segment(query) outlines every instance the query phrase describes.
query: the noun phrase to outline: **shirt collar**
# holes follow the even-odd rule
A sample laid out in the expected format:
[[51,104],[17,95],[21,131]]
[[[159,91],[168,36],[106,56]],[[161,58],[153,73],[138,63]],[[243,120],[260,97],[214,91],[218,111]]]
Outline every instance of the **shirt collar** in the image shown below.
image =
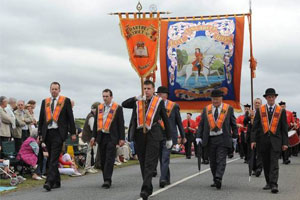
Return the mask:
[[[56,100],[60,99],[59,98],[59,96],[57,96],[56,98],[55,96],[55,101]],[[51,101],[52,99],[53,101],[54,97],[51,96]]]
[[268,109],[270,109],[270,107],[272,107],[273,110],[275,106],[275,103],[273,106],[270,106],[268,103],[267,105]]
[[[223,107],[223,103],[222,102],[218,108],[222,108]],[[213,108],[215,109],[216,108],[213,104]]]
[[109,105],[105,104],[103,104],[107,107],[111,107],[113,103],[111,102]]

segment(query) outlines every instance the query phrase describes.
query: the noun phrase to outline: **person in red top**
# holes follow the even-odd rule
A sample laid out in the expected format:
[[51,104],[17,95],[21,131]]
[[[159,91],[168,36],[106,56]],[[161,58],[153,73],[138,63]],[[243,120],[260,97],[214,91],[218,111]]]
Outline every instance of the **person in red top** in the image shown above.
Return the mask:
[[[297,131],[299,138],[300,136],[300,121],[298,117],[297,119],[297,113],[294,111],[293,110],[294,122],[295,120],[294,124],[295,130]],[[297,157],[298,155],[299,150],[300,148],[300,144],[297,145],[293,147],[292,148],[292,155]]]
[[192,63],[193,65],[193,70],[197,70],[198,72],[198,76],[200,76],[200,72],[202,71],[204,65],[203,64],[203,54],[201,52],[200,48],[196,48],[195,51],[195,59]]
[[[196,123],[192,118],[191,120],[192,114],[193,113],[187,113],[187,118],[181,123],[183,123],[183,127],[185,132],[187,142],[185,143],[186,157],[187,159],[191,159],[191,145],[192,143],[195,139],[194,135],[196,132]],[[196,149],[196,147],[193,148]]]
[[[295,120],[294,119],[293,114],[292,112],[287,110],[286,109],[286,102],[282,101],[278,103],[284,110],[285,108],[286,112],[286,116],[287,120],[288,128],[289,131],[293,129],[294,128],[294,124]],[[283,164],[287,164],[286,165],[290,164],[291,160],[290,162],[289,156],[290,157],[292,153],[291,151],[292,151],[290,147],[289,147],[287,151],[282,152],[283,162]]]
[[247,163],[248,158],[247,141],[246,139],[247,127],[244,126],[244,123],[245,115],[248,111],[249,112],[251,106],[249,104],[245,104],[244,107],[245,114],[244,115],[240,115],[236,120],[236,121],[238,128],[238,132],[239,138],[238,136],[239,141],[238,146],[239,144],[239,150],[241,159],[242,158],[244,158],[244,163]]

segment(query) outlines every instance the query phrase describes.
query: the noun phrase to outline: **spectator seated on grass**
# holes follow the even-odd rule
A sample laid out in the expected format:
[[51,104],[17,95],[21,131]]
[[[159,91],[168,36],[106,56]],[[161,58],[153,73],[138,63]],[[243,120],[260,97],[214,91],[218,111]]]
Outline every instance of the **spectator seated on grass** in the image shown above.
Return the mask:
[[58,169],[60,174],[63,174],[71,176],[81,176],[81,174],[78,170],[74,160],[68,153],[64,153],[64,148],[63,146],[63,150],[59,158],[59,167]]
[[180,154],[185,155],[185,148],[184,144],[181,143],[181,141],[182,141],[180,136],[179,135],[177,141],[178,139],[178,141],[176,145],[173,145],[171,153],[174,154]]
[[35,129],[32,131],[32,135],[25,140],[21,146],[20,150],[17,156],[17,159],[26,164],[30,166],[32,170],[32,179],[37,180],[42,180],[42,178],[41,177],[37,175],[37,165],[39,149],[39,144],[38,146],[39,141],[37,133],[37,129]]

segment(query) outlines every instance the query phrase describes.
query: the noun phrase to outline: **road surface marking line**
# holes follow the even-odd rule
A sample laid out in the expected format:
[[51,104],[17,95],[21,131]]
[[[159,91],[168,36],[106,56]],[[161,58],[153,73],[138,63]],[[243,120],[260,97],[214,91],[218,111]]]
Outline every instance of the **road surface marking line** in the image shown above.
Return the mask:
[[[167,190],[175,186],[184,182],[197,176],[205,173],[211,170],[210,169],[209,167],[208,169],[206,169],[190,176],[182,179],[176,182],[165,187],[154,192],[153,193],[150,197],[154,196]],[[229,161],[227,161],[227,165],[228,164],[235,161],[239,160],[241,158],[237,158]],[[140,199],[136,199],[138,200],[142,200],[142,198],[138,198]]]

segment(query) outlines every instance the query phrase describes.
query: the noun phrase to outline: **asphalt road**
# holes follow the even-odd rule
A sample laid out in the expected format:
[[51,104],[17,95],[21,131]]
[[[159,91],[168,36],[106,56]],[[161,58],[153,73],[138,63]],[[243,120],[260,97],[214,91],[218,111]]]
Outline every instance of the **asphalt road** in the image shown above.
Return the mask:
[[[154,194],[148,199],[155,200],[200,200],[241,200],[280,200],[284,199],[295,200],[300,200],[300,157],[292,157],[292,162],[289,166],[280,164],[279,193],[275,194],[262,190],[265,183],[263,175],[257,178],[253,176],[249,183],[247,165],[243,163],[243,160],[237,158],[229,159],[223,179],[222,189],[211,188],[212,178],[208,165],[202,165],[202,169],[199,174],[197,167],[197,160],[193,157],[190,161],[183,158],[171,159],[171,180],[172,184],[162,189],[159,188],[159,177],[153,178]],[[62,182],[62,188],[53,190],[49,192],[44,191],[41,187],[9,193],[1,196],[0,200],[55,200],[72,200],[76,199],[91,200],[99,199],[104,200],[139,200],[140,187],[142,182],[139,166],[137,165],[123,168],[115,169],[113,177],[113,185],[109,190],[100,188],[103,182],[101,173],[68,179]]]

